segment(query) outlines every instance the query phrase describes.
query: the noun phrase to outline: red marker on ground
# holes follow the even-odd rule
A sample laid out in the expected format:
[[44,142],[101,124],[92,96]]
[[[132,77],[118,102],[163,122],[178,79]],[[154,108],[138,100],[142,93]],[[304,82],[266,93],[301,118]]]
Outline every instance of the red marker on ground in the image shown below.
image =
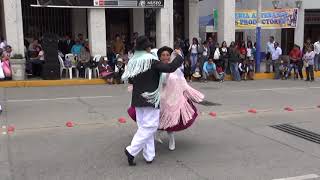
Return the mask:
[[15,127],[13,126],[9,126],[7,129],[8,134],[9,133],[13,133],[15,131]]
[[74,123],[72,121],[68,121],[66,124],[67,127],[74,127]]
[[118,120],[119,123],[126,123],[126,119],[124,117],[120,117]]
[[255,109],[249,109],[248,112],[251,113],[257,113],[257,110]]
[[209,115],[213,117],[216,117],[217,115],[217,113],[215,112],[210,112]]
[[292,112],[290,111],[293,111],[293,108],[289,107],[285,107],[284,110]]

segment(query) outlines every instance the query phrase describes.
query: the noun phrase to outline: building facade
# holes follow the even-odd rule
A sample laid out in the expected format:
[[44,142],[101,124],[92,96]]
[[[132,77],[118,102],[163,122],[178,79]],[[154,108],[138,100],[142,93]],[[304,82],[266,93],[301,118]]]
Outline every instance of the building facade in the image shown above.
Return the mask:
[[[297,27],[294,29],[262,29],[262,46],[265,50],[265,45],[269,38],[269,36],[274,36],[276,40],[282,45],[284,52],[288,52],[294,44],[296,44],[302,47],[306,39],[311,39],[312,42],[318,40],[320,33],[320,5],[319,0],[302,0],[301,7],[298,8],[298,18]],[[232,41],[239,41],[243,40],[245,41],[249,40],[256,41],[256,33],[254,29],[250,30],[236,30],[235,23],[235,18],[234,16],[236,9],[257,9],[257,0],[224,0],[224,4],[219,1],[215,0],[205,0],[200,3],[200,16],[212,15],[213,8],[219,9],[218,28],[208,27],[202,28],[202,37],[204,37],[206,33],[217,33],[218,42],[225,40],[230,43]],[[296,0],[281,0],[279,4],[278,8],[297,8],[296,4]],[[272,0],[262,0],[262,9],[272,9],[274,8]],[[223,30],[222,35],[220,32]]]
[[37,5],[37,0],[0,0],[0,36],[4,36],[8,43],[14,48],[16,53],[24,54],[24,40],[30,40],[35,37],[39,38],[45,33],[54,33],[62,37],[67,34],[74,37],[81,32],[89,41],[92,54],[106,55],[107,46],[113,39],[116,33],[130,38],[133,32],[137,32],[141,35],[147,35],[155,41],[157,47],[165,45],[172,47],[176,38],[187,39],[192,39],[192,37],[199,37],[199,0],[164,0],[164,7],[158,8],[99,8],[94,7],[70,8],[36,7],[30,5]]

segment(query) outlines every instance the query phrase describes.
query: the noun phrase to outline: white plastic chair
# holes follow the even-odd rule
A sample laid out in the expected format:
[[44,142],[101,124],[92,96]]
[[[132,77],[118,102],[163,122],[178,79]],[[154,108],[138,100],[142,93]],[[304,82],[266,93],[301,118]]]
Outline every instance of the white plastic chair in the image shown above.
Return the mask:
[[72,80],[72,70],[74,69],[76,73],[76,77],[79,78],[79,70],[77,69],[75,57],[73,54],[66,54],[65,57],[66,60],[71,62],[72,66],[72,67],[69,68],[71,72],[70,80],[71,78]]
[[69,72],[69,76],[71,80],[72,78],[72,69],[70,68],[65,67],[62,57],[58,55],[58,57],[60,64],[60,76],[62,77],[63,72],[65,69],[66,73],[66,78]]
[[[94,68],[93,67],[93,72],[96,78],[99,78],[100,77],[99,73],[99,69],[98,66]],[[98,62],[96,63],[98,64],[102,56],[100,55],[96,55],[93,59],[94,62]]]

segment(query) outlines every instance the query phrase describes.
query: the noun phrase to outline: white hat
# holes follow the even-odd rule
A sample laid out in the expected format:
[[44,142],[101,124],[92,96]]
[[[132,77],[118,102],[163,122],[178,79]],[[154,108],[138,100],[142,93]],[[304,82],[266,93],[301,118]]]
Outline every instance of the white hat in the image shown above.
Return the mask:
[[118,62],[123,62],[123,59],[122,58],[118,58],[117,61]]
[[195,72],[192,76],[196,78],[200,78],[201,76],[199,72]]

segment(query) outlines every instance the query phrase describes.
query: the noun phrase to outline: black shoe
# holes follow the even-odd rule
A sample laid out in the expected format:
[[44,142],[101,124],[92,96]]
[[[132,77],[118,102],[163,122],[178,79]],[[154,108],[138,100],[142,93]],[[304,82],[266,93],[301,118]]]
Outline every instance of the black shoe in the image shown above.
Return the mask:
[[125,151],[124,151],[127,157],[129,166],[136,166],[136,163],[134,161],[134,156],[132,156],[125,148]]
[[308,79],[304,80],[307,81],[311,81]]
[[145,160],[146,164],[152,164],[153,162],[154,161],[149,161]]

